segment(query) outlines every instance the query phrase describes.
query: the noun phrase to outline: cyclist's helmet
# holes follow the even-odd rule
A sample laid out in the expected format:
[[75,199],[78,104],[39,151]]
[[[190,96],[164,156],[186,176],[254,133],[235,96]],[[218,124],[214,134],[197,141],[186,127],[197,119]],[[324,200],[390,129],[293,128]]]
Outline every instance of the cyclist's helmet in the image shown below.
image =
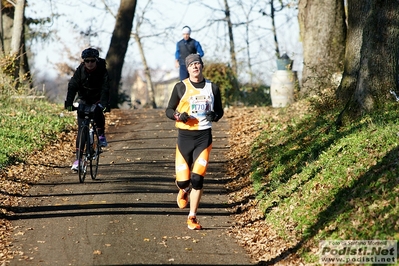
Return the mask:
[[92,48],[88,48],[84,50],[83,51],[81,55],[82,59],[89,58],[98,58],[99,56],[99,51],[96,49]]

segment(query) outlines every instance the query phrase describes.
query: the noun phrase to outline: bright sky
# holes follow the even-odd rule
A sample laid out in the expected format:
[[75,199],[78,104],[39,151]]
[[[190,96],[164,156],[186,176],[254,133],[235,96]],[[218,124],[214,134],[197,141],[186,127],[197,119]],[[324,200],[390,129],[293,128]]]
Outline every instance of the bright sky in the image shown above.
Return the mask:
[[[143,38],[143,43],[148,64],[152,68],[174,69],[174,57],[176,42],[182,38],[181,30],[184,25],[189,25],[192,29],[191,37],[199,41],[205,53],[204,62],[211,61],[219,61],[228,62],[230,58],[228,50],[227,29],[225,23],[217,23],[208,28],[209,20],[223,19],[224,13],[220,11],[212,11],[209,6],[220,10],[224,5],[223,0],[204,0],[200,1],[178,0],[154,0],[144,16],[147,20],[143,24],[140,31],[141,36],[149,36],[159,33],[165,33],[164,37],[151,37]],[[56,75],[54,68],[54,62],[66,62],[70,65],[78,65],[80,54],[83,49],[91,45],[100,48],[100,57],[105,57],[109,44],[114,25],[114,18],[109,13],[105,14],[103,1],[75,0],[68,1],[54,0],[37,0],[30,2],[25,14],[30,17],[42,17],[57,13],[61,15],[58,19],[54,19],[47,27],[42,29],[47,32],[57,31],[58,38],[46,43],[34,43],[32,51],[37,55],[33,67],[40,74],[44,68],[52,75]],[[258,24],[252,24],[246,36],[246,29],[244,25],[234,28],[234,36],[237,58],[241,67],[241,75],[242,79],[248,79],[248,54],[251,59],[252,71],[258,79],[270,85],[271,75],[276,69],[274,58],[274,41],[270,31],[271,25],[270,20],[261,16],[259,12],[253,12],[248,19],[255,19]],[[279,15],[277,24],[281,52],[285,50],[294,61],[294,70],[299,70],[302,54],[298,28],[294,10],[289,10],[288,15],[292,18],[289,23],[285,22],[286,16]],[[133,70],[142,68],[141,58],[136,44],[132,38],[129,45],[124,65],[124,73],[132,73]],[[234,5],[234,0],[228,1],[232,10],[232,23],[245,22],[251,6],[264,1],[246,0],[244,6]],[[141,15],[147,1],[141,0],[137,4],[133,32],[138,17]],[[113,13],[117,12],[119,0],[107,0]],[[82,38],[80,32],[90,30],[97,33],[97,37],[88,37]],[[77,28],[73,28],[71,22],[77,23]],[[91,7],[87,2],[91,2],[97,7]],[[256,6],[253,10],[259,10],[260,6]],[[248,40],[250,49],[246,49]],[[176,68],[176,76],[179,74]],[[71,55],[76,59],[71,59]]]

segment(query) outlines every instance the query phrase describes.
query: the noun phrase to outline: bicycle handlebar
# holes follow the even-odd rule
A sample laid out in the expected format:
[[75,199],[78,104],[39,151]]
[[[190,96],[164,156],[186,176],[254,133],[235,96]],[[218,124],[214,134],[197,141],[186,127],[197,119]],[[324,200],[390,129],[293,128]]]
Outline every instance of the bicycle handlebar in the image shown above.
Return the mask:
[[[104,113],[106,112],[110,112],[110,107],[108,106],[105,107],[100,104],[101,103],[95,104],[88,104],[76,102],[74,102],[71,107],[70,111],[77,111],[94,112],[95,108],[97,106],[102,109]],[[65,104],[65,109],[69,109],[66,106],[66,101]],[[83,105],[80,107],[78,106]],[[90,111],[87,110],[89,109]]]
[[83,110],[89,107],[90,107],[90,109],[95,108],[93,107],[99,105],[97,104],[90,104],[82,103],[74,102],[72,106],[70,107],[72,107],[72,111],[81,110]]

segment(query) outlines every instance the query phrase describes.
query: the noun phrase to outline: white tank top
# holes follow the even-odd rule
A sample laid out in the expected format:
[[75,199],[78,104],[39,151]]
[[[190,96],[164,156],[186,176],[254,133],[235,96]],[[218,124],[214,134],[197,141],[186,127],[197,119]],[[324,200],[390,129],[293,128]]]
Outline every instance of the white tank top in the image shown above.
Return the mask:
[[182,80],[186,87],[186,91],[180,100],[179,104],[176,109],[180,113],[186,112],[190,115],[190,119],[185,123],[178,121],[176,123],[176,127],[181,129],[196,130],[202,130],[206,129],[211,128],[212,122],[206,120],[205,112],[209,110],[213,110],[214,100],[214,96],[212,90],[212,85],[210,81],[206,79],[204,88],[200,89],[195,88],[188,79]]

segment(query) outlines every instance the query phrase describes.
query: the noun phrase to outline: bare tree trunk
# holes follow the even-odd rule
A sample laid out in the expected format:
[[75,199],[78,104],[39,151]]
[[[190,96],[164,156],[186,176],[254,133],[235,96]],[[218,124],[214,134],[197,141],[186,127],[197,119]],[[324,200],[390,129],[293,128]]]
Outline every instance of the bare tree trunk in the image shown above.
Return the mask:
[[133,34],[139,48],[140,54],[145,71],[144,70],[146,79],[147,89],[149,100],[148,105],[152,108],[157,108],[157,106],[155,100],[154,92],[154,88],[151,76],[150,70],[147,63],[145,56],[143,47],[141,41],[141,40],[137,33],[139,32],[137,27],[136,30],[137,34]]
[[15,8],[13,5],[8,2],[4,3],[6,4],[2,3],[1,16],[1,43],[2,49],[0,53],[5,54],[10,54],[11,46],[11,42],[13,29]]
[[250,82],[252,85],[254,74],[252,70],[252,65],[250,49],[249,32],[249,22],[247,22],[245,28],[246,36],[245,41],[246,45],[247,61],[248,73],[250,77]]
[[230,49],[229,48],[232,66],[231,67],[234,77],[232,84],[233,88],[233,94],[238,95],[239,93],[239,87],[237,78],[238,72],[238,65],[236,57],[235,46],[234,38],[233,33],[233,24],[231,20],[230,5],[229,7],[228,0],[224,0],[225,12],[225,19],[227,23]]
[[280,58],[281,56],[279,44],[277,35],[276,18],[276,12],[279,12],[283,10],[288,6],[288,4],[283,2],[284,1],[279,0],[279,6],[277,9],[274,1],[276,0],[270,0],[264,4],[271,6],[269,11],[266,7],[259,11],[263,16],[267,16],[271,18],[273,36],[275,49],[275,57]]
[[398,83],[399,31],[399,10],[395,1],[365,0],[361,2],[353,1],[348,1],[348,34],[345,55],[343,79],[338,90],[338,96],[341,101],[346,103],[345,108],[337,119],[337,126],[342,125],[344,113],[351,117],[361,115],[371,111],[384,102],[389,95],[389,90],[398,88]]
[[2,57],[4,54],[4,36],[3,19],[3,8],[2,1],[0,0],[0,56]]
[[273,32],[275,48],[276,56],[278,58],[281,56],[279,48],[279,45],[277,35],[277,31],[275,23],[275,10],[276,12],[274,5],[274,0],[271,0],[270,3],[270,15],[272,22],[272,32]]
[[251,58],[250,47],[250,36],[249,38],[250,30],[250,23],[251,25],[250,16],[251,14],[254,6],[250,6],[248,12],[246,9],[243,2],[240,1],[239,4],[240,5],[243,12],[244,14],[245,12],[245,22],[241,23],[245,25],[245,40],[246,47],[247,61],[248,73],[250,77],[250,83],[254,82],[253,81],[253,75]]
[[[31,75],[27,52],[26,47],[26,43],[25,34],[22,34],[21,45],[21,55],[20,59],[19,76],[21,81],[31,81]],[[25,16],[24,19],[24,31],[23,29],[24,32],[26,27],[25,24]],[[30,83],[29,85],[32,87],[34,85]]]
[[111,79],[110,83],[111,87],[110,100],[111,108],[118,108],[119,98],[118,100],[120,86],[119,82],[120,83],[123,65],[130,38],[132,28],[136,5],[137,0],[121,0],[120,5],[116,19],[115,27],[111,39],[110,46],[108,52],[106,56],[106,60],[108,65],[108,71]]
[[21,47],[21,40],[23,32],[24,12],[25,4],[25,0],[17,0],[16,3],[14,17],[13,31],[11,43],[11,47],[10,54],[13,55],[20,55]]
[[16,2],[14,14],[14,21],[13,25],[12,34],[10,54],[15,62],[14,67],[15,65],[14,74],[14,79],[19,82],[16,82],[16,86],[24,80],[24,76],[23,65],[24,61],[23,60],[22,38],[24,26],[24,18],[25,0],[17,0]]
[[141,58],[144,68],[144,72],[146,80],[147,95],[148,95],[149,100],[147,103],[148,106],[152,108],[157,108],[156,102],[155,99],[155,89],[152,81],[150,68],[148,66],[143,47],[140,35],[140,28],[144,20],[144,16],[148,7],[151,5],[152,0],[148,0],[147,4],[143,10],[142,15],[140,16],[136,19],[137,21],[135,31],[133,34],[138,46]]
[[299,13],[298,15],[301,37],[303,45],[303,52],[304,64],[303,68],[301,94],[304,95],[311,93],[316,93],[328,85],[331,85],[331,75],[337,72],[342,72],[342,64],[344,56],[345,46],[346,32],[344,0],[300,0],[298,5]]
[[230,8],[227,0],[224,0],[225,10],[225,18],[227,23],[229,36],[230,51],[230,55],[232,64],[232,68],[234,75],[237,75],[237,62],[236,57],[234,40],[233,33],[233,26],[230,15]]

